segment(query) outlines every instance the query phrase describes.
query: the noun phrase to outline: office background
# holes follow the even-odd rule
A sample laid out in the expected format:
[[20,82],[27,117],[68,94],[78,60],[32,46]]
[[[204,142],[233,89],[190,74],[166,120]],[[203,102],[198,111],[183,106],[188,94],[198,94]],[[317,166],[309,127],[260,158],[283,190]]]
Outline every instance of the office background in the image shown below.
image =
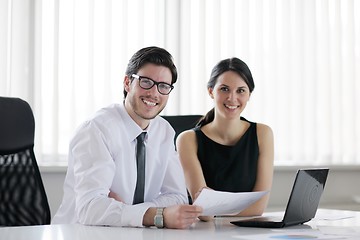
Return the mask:
[[356,208],[359,194],[352,183],[358,181],[360,158],[360,96],[360,2],[355,0],[163,0],[45,0],[0,0],[0,95],[21,97],[29,102],[33,109],[36,120],[36,142],[35,149],[53,210],[57,207],[61,193],[60,188],[65,173],[68,142],[76,127],[99,108],[111,103],[122,101],[122,81],[127,61],[134,52],[144,46],[155,45],[164,47],[172,53],[179,70],[179,79],[163,114],[205,114],[213,105],[206,91],[206,83],[212,67],[221,59],[235,56],[245,61],[253,72],[256,88],[243,115],[253,121],[266,123],[272,127],[275,135],[275,181],[270,206],[279,206],[288,199],[286,189],[295,169],[301,166],[329,166],[332,170],[329,179],[331,184],[324,195],[327,204]]

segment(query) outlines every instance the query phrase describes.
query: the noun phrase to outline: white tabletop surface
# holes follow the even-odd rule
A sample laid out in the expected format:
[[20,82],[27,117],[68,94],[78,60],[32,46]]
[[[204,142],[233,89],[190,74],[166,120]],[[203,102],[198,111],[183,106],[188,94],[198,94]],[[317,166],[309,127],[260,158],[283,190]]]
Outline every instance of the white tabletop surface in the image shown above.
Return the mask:
[[[168,239],[175,240],[177,239],[182,240],[194,239],[198,240],[227,239],[317,239],[360,239],[360,212],[319,209],[316,218],[305,224],[281,229],[252,228],[238,227],[229,222],[240,218],[228,217],[221,217],[209,222],[197,222],[191,228],[183,230],[147,228],[114,227],[86,226],[78,224],[60,225],[26,226],[28,227],[0,227],[0,240],[62,240],[88,240],[103,239],[110,240],[114,239],[119,240],[123,239],[136,240]],[[279,213],[267,213],[264,215],[275,215]],[[303,238],[298,237],[303,234]]]

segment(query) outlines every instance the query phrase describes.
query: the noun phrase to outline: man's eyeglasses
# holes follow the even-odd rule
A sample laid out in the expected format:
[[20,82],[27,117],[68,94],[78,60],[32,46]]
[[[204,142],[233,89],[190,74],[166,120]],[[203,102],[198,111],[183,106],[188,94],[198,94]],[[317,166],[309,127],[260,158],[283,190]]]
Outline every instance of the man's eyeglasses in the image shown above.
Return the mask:
[[147,90],[150,89],[155,85],[157,86],[157,89],[159,93],[163,95],[167,95],[171,92],[174,87],[174,86],[164,82],[157,82],[149,78],[141,76],[134,74],[132,74],[132,77],[138,79],[139,81],[139,86],[142,88]]

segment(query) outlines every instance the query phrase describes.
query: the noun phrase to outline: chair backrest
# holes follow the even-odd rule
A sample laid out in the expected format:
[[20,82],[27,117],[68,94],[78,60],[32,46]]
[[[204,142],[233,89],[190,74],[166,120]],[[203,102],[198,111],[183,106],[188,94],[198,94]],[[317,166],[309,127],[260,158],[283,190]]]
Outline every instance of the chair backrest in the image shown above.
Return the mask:
[[202,116],[203,115],[163,115],[162,117],[168,121],[174,129],[176,133],[175,136],[175,140],[180,133],[186,130],[191,129],[195,126]]
[[0,97],[0,226],[17,226],[50,224],[51,215],[47,197],[33,150],[34,144],[35,122],[32,110],[27,102],[18,98]]

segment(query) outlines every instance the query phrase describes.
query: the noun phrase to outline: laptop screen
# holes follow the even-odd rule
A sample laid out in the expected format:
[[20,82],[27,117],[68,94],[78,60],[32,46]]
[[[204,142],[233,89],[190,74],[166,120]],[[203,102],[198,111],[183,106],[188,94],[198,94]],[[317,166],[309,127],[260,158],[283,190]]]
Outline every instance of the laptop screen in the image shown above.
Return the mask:
[[319,204],[322,193],[323,193],[329,169],[325,168],[326,169],[302,169],[298,170],[296,178],[286,209],[285,213],[284,220],[285,225],[291,225],[306,222],[315,217],[316,212]]

